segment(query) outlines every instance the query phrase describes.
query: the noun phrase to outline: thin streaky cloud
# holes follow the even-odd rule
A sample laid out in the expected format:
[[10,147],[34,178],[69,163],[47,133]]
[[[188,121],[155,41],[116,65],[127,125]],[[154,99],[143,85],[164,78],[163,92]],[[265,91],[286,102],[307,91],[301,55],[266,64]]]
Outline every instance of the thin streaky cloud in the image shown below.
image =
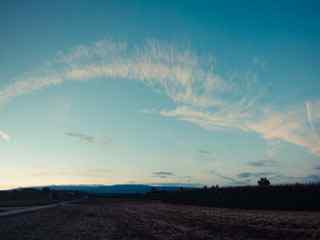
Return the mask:
[[197,151],[201,154],[205,155],[209,155],[212,153],[209,151],[204,149],[200,149]]
[[76,132],[65,132],[64,134],[67,136],[77,139],[78,139],[83,142],[91,144],[91,143],[104,144],[110,144],[112,142],[111,138],[106,138],[108,137],[101,138],[94,136],[82,133]]
[[277,162],[273,160],[269,159],[265,160],[257,161],[248,162],[248,166],[249,165],[253,167],[270,167],[277,166]]
[[315,126],[315,124],[320,125],[320,110],[319,112],[320,106],[320,101],[313,102],[309,101],[306,101],[305,104],[306,111],[307,115],[307,119],[310,126],[312,130],[316,135],[320,143],[320,135],[319,128],[318,130]]
[[172,172],[164,171],[160,171],[156,172],[153,172],[153,175],[160,176],[172,176],[176,175]]
[[271,172],[242,172],[237,175],[237,177],[241,179],[246,178],[244,179],[249,178],[254,178],[267,177],[275,175],[275,173]]
[[76,138],[84,142],[89,143],[94,143],[96,140],[96,138],[92,136],[80,133],[72,132],[66,132],[65,135],[71,137]]

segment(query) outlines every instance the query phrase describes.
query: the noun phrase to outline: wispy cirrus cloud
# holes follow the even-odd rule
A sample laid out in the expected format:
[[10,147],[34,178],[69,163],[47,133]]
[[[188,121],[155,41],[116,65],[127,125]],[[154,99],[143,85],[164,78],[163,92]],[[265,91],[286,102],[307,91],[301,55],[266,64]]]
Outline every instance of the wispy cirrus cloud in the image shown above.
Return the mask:
[[[239,129],[246,132],[254,132],[260,135],[267,140],[273,141],[278,140],[284,141],[304,147],[316,155],[320,155],[320,146],[319,135],[316,129],[318,129],[320,125],[319,110],[314,107],[312,111],[316,112],[312,118],[307,117],[306,111],[303,104],[285,112],[279,112],[268,109],[263,109],[263,111],[257,112],[257,107],[246,112],[242,112],[243,108],[241,107],[236,111],[227,111],[223,109],[211,112],[200,110],[190,107],[185,106],[179,107],[173,110],[164,110],[159,113],[164,116],[176,118],[185,121],[190,122],[208,130],[214,130],[226,128],[232,128]],[[310,127],[310,122],[312,122],[313,127]],[[318,103],[314,103],[315,107]]]
[[[309,150],[316,155],[320,155],[320,146],[319,135],[315,129],[307,123],[311,121],[307,118],[306,110],[303,105],[297,107],[293,108],[286,112],[277,112],[268,110],[263,113],[263,118],[261,118],[257,121],[248,123],[248,128],[258,133],[268,140],[280,140],[288,142],[294,144],[302,146]],[[311,119],[313,124],[320,124],[320,118],[315,117]],[[314,111],[320,111],[315,109],[314,109]]]
[[2,131],[0,131],[0,140],[2,140],[8,142],[10,140],[10,136],[6,133]]
[[11,98],[49,87],[49,86],[61,84],[66,81],[80,81],[98,78],[112,79],[116,78],[142,81],[151,86],[161,88],[174,102],[203,107],[206,106],[213,106],[221,104],[213,94],[218,94],[230,88],[213,70],[213,63],[210,61],[205,61],[188,49],[178,48],[163,44],[153,40],[147,41],[141,46],[130,46],[124,42],[116,42],[108,40],[103,40],[90,45],[76,47],[68,52],[59,52],[55,60],[44,70],[26,74],[17,78],[15,82],[0,91],[0,103],[10,100]]
[[[54,60],[40,70],[18,76],[11,84],[0,90],[0,104],[7,102],[12,98],[56,85],[62,84],[67,81],[87,81],[99,78],[107,80],[112,79],[140,81],[154,89],[159,89],[176,104],[176,109],[163,109],[159,111],[160,115],[189,122],[209,130],[226,129],[236,129],[247,132],[255,132],[267,140],[279,140],[302,146],[320,157],[319,137],[320,121],[320,100],[308,101],[296,107],[290,107],[282,112],[276,111],[266,104],[261,104],[260,100],[266,93],[265,88],[256,85],[257,76],[253,73],[241,76],[223,77],[217,73],[215,66],[210,55],[202,56],[188,48],[168,44],[154,40],[146,41],[139,45],[133,45],[126,42],[119,42],[108,40],[103,40],[87,45],[78,46],[68,51],[60,51]],[[89,142],[94,140],[87,136],[79,136]]]

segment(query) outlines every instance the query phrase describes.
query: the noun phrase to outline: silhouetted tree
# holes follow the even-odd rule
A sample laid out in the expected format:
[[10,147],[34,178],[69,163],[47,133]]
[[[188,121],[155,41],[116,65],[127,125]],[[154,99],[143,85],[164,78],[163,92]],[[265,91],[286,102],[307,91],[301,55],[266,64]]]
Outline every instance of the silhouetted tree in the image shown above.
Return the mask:
[[264,178],[259,178],[261,179],[257,181],[258,185],[261,186],[270,186],[270,182],[267,178],[263,177]]

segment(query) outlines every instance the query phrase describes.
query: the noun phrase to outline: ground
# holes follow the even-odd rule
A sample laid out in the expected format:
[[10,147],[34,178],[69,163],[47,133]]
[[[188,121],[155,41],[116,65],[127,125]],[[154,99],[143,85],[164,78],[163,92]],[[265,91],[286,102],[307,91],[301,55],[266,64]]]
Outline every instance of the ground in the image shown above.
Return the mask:
[[279,239],[320,239],[320,212],[299,212],[223,209],[182,205],[167,204],[159,202],[124,200],[115,199],[111,200],[98,200],[58,207],[4,218],[0,218],[0,240],[34,239],[61,240],[114,239],[133,240],[137,239],[150,240],[157,239],[174,240],[179,239],[183,240],[194,239]]

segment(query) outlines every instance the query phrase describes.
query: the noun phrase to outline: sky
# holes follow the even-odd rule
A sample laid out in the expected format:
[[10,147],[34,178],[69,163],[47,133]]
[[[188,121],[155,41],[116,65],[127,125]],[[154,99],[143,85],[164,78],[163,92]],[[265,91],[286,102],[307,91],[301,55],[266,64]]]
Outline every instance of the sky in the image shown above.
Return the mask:
[[207,185],[253,185],[261,177],[268,177],[272,183],[320,182],[320,21],[318,1],[125,1],[5,1],[0,2],[0,189],[57,184],[142,184],[198,186]]

